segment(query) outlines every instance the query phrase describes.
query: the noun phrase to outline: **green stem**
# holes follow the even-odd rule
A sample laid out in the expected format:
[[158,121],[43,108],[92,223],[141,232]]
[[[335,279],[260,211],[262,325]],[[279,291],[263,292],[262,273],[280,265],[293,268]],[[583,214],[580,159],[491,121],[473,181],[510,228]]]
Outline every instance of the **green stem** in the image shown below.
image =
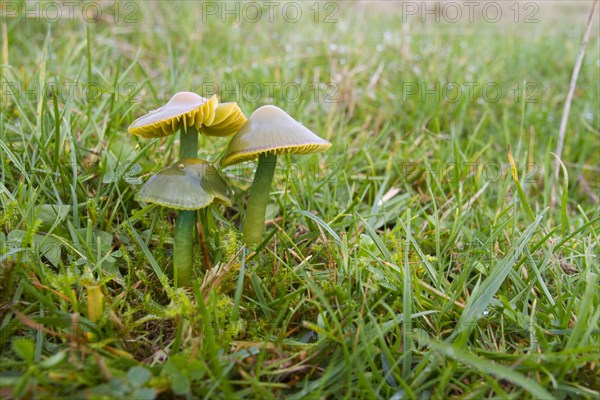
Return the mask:
[[186,132],[183,127],[180,130],[180,159],[189,158],[197,158],[198,150],[198,131],[193,128],[189,128],[187,132]]
[[249,245],[255,245],[261,241],[264,233],[266,208],[269,198],[270,192],[270,188],[273,177],[277,159],[277,154],[260,155],[254,179],[249,191],[249,196],[243,229],[243,235],[245,243]]
[[187,286],[190,281],[192,273],[192,249],[195,226],[196,210],[182,210],[178,212],[175,229],[174,242],[174,269],[175,285],[178,287]]
[[[188,286],[192,275],[192,248],[195,229],[196,214],[196,210],[182,210],[178,212],[175,228],[174,241],[174,277],[176,287]],[[180,159],[189,158],[196,158],[198,150],[198,132],[193,128],[186,131],[181,127],[180,134]]]

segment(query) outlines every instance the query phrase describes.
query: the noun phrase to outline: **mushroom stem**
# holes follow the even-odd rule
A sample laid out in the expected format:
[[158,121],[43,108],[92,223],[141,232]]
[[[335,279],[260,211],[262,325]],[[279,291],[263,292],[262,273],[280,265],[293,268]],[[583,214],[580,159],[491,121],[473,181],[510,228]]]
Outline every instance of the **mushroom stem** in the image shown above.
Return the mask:
[[174,277],[176,287],[180,287],[187,286],[190,281],[192,273],[192,248],[195,225],[196,210],[182,210],[178,212],[174,237],[174,249],[173,253],[174,261]]
[[[188,286],[192,273],[192,248],[196,216],[196,210],[182,210],[178,212],[175,228],[174,241],[174,274],[175,284],[177,287]],[[186,131],[182,126],[180,133],[180,159],[191,158],[197,158],[198,146],[198,133],[193,127]]]
[[254,179],[250,189],[243,229],[243,234],[244,240],[247,245],[254,245],[259,243],[262,239],[264,233],[266,208],[269,198],[271,184],[273,177],[277,159],[277,155],[275,153],[260,155],[258,164]]
[[186,131],[183,127],[180,130],[180,159],[189,158],[198,158],[198,132],[195,128],[191,127]]

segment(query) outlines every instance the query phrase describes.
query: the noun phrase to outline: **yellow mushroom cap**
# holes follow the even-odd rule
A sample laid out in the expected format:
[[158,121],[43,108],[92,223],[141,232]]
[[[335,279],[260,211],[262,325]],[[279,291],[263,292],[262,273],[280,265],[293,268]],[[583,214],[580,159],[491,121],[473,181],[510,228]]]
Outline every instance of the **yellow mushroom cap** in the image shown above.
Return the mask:
[[137,119],[129,126],[128,131],[132,134],[146,138],[162,137],[171,135],[183,125],[184,128],[193,126],[198,130],[204,125],[209,125],[213,123],[218,102],[216,95],[208,99],[202,97],[192,92],[178,92],[169,100],[167,104]]
[[136,195],[136,200],[160,205],[166,207],[183,210],[194,210],[206,207],[213,203],[225,205],[232,204],[228,197],[229,190],[227,185],[214,167],[207,161],[198,159],[188,158],[179,161],[171,167],[162,170],[151,177]]
[[247,119],[237,103],[233,102],[222,103],[217,106],[214,119],[210,125],[206,124],[202,129],[202,133],[203,133],[209,136],[220,136],[220,137],[233,135],[246,123]]
[[291,117],[287,113],[276,106],[266,105],[256,110],[229,143],[228,149],[220,163],[223,167],[254,159],[263,154],[269,153],[282,154],[286,153],[299,154],[315,153],[328,149],[332,144],[319,137]]

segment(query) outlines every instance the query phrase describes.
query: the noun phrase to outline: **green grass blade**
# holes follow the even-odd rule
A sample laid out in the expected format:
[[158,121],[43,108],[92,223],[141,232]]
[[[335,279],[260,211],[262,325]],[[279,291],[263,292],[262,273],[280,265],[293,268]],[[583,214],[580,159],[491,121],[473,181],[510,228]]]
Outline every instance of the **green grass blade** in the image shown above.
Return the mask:
[[488,374],[492,375],[498,378],[507,380],[521,387],[526,390],[536,398],[541,399],[554,399],[555,397],[544,388],[533,380],[524,376],[512,369],[503,366],[494,362],[480,358],[468,351],[463,350],[459,346],[441,342],[426,341],[425,343],[430,347],[446,356],[459,362],[470,366],[476,370]]
[[465,345],[475,324],[481,317],[515,264],[522,257],[523,249],[534,235],[537,228],[546,212],[544,211],[531,223],[519,238],[505,257],[494,268],[490,274],[471,295],[453,333],[448,340],[453,341],[459,346]]

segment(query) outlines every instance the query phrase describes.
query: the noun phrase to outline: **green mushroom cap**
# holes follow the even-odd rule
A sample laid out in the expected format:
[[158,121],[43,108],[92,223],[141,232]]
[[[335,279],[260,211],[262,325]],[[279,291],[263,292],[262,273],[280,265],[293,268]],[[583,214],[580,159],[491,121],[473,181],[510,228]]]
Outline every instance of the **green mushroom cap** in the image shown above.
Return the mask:
[[204,160],[190,158],[179,161],[171,167],[161,170],[150,178],[137,194],[136,200],[181,210],[194,210],[206,207],[213,203],[225,205],[231,204],[228,194],[229,190],[227,185],[218,172],[210,163]]
[[232,139],[224,156],[220,162],[223,167],[254,159],[263,154],[282,154],[286,153],[301,154],[315,153],[329,149],[331,143],[319,137],[276,106],[267,105],[257,109]]

